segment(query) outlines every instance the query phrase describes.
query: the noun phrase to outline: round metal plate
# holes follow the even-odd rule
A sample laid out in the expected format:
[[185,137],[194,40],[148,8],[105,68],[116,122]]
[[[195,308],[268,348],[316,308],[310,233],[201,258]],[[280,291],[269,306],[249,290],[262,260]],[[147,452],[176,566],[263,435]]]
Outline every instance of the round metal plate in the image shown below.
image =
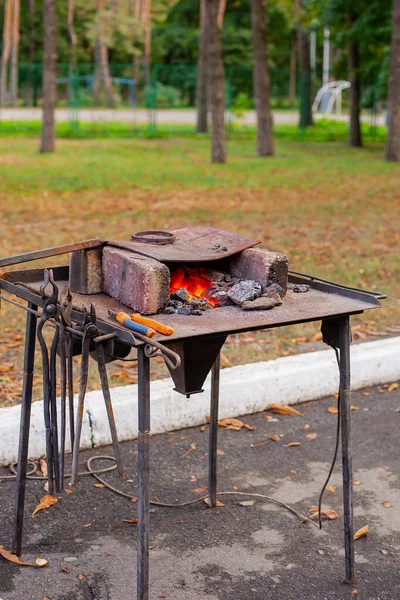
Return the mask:
[[132,239],[139,242],[143,243],[147,243],[159,245],[166,245],[171,244],[175,241],[176,237],[173,233],[167,231],[157,230],[152,230],[148,231],[137,232],[132,235]]

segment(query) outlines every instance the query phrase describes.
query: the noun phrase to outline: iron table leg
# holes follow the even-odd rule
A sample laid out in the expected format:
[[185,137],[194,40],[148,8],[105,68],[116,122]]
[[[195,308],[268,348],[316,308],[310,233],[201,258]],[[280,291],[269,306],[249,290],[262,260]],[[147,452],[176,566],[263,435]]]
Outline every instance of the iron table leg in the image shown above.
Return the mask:
[[[27,314],[25,348],[23,382],[19,445],[15,504],[14,535],[12,549],[13,553],[20,556],[22,549],[23,517],[24,510],[27,466],[30,422],[31,412],[34,360],[37,318],[33,313],[29,312]],[[36,311],[38,306],[28,302],[28,307]]]
[[137,566],[137,596],[138,600],[149,600],[149,534],[150,518],[149,461],[150,439],[150,363],[149,359],[146,355],[144,346],[138,347],[138,543]]
[[220,372],[220,354],[218,354],[211,371],[212,378],[211,383],[210,425],[209,440],[209,481],[208,485],[209,489],[209,505],[212,509],[216,506],[217,482],[217,449],[218,427],[219,390]]
[[349,317],[345,317],[339,320],[340,376],[340,397],[342,444],[343,499],[344,507],[344,526],[345,548],[345,570],[346,582],[350,584],[354,583],[355,576],[354,563],[353,507],[353,503],[352,488],[353,484],[352,461],[351,426],[351,403],[350,380],[350,350],[351,336],[350,321]]

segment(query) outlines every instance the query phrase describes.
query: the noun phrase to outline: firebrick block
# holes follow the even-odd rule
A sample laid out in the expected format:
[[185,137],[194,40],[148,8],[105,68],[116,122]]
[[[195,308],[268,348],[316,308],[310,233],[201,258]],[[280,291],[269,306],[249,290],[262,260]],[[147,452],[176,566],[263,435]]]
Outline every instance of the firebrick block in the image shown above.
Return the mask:
[[274,283],[278,283],[286,293],[288,282],[288,258],[283,254],[256,248],[249,248],[231,258],[230,265],[230,271],[233,276],[257,281],[265,288]]
[[106,246],[103,250],[103,291],[131,309],[142,314],[152,314],[162,311],[168,302],[169,295],[170,271],[164,264],[154,259],[136,254],[127,250]]

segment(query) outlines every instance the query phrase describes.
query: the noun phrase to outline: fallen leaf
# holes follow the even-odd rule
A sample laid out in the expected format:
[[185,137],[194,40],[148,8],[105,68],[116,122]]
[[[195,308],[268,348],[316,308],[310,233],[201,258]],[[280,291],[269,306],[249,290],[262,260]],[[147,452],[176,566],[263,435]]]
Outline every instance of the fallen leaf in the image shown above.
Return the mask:
[[233,418],[227,418],[218,421],[218,426],[223,427],[228,427],[230,426],[239,428],[239,429],[243,427],[243,422],[237,419]]
[[183,459],[185,457],[190,453],[195,450],[196,450],[196,446],[195,444],[191,444],[189,449],[183,454],[181,458]]
[[226,427],[227,430],[240,431],[241,429],[241,427],[237,427],[232,425],[230,425]]
[[81,580],[81,581],[86,579],[86,578],[81,572],[78,576],[78,579]]
[[47,477],[48,473],[47,463],[45,459],[40,459],[39,463],[40,465],[41,470],[43,477]]
[[4,365],[0,366],[0,374],[3,373],[8,373],[14,369],[14,364],[2,364]]
[[320,437],[320,434],[316,433],[309,433],[311,434],[307,434],[306,437],[308,441],[312,441]]
[[236,491],[240,490],[240,487],[238,486],[233,486],[233,489]]
[[370,396],[370,392],[362,392],[362,395],[365,396]]
[[354,539],[356,540],[367,535],[369,533],[369,529],[368,524],[357,531],[354,535]]
[[131,523],[135,524],[138,523],[138,519],[124,519],[123,522]]
[[400,412],[400,408],[399,406],[397,409],[396,408],[394,412]]
[[338,408],[333,406],[329,407],[328,407],[327,411],[332,414],[338,414]]
[[90,523],[85,524],[84,526],[82,527],[87,528],[91,527],[92,524]]
[[399,388],[399,383],[395,382],[391,384],[388,388],[388,392],[391,392]]
[[251,444],[252,449],[253,448],[260,447],[266,445],[270,443],[270,440],[269,440],[256,444]]
[[217,449],[217,455],[221,456],[225,456],[223,455],[225,454],[223,450],[219,449]]
[[93,487],[99,488],[101,489],[107,487],[104,484],[100,483],[95,483],[94,482]]
[[[321,510],[321,517],[325,517],[330,520],[336,520],[339,516],[335,510],[331,509],[324,509],[326,510]],[[318,517],[318,508],[312,515],[311,513],[311,518],[315,518]]]
[[388,501],[386,502],[382,505],[386,508],[390,508],[392,506],[391,502]]
[[49,495],[46,495],[41,498],[40,502],[36,507],[31,516],[31,518],[35,518],[36,515],[39,511],[44,510],[49,508],[54,504],[58,502],[58,499],[53,496]]
[[198,487],[200,488],[193,489],[192,492],[195,493],[201,493],[205,492],[207,488],[205,487]]
[[279,442],[281,441],[281,439],[278,435],[274,434],[270,436],[270,438],[272,441]]
[[252,506],[255,504],[255,500],[246,500],[244,501],[239,501],[237,504],[243,507]]
[[46,595],[45,597],[44,595],[43,600],[49,600],[49,599]]
[[357,480],[353,480],[353,485],[358,486],[359,486],[361,482]]
[[68,494],[73,494],[74,492],[74,490],[66,488],[65,487],[64,492]]
[[287,405],[281,406],[283,405],[275,404],[274,403],[267,406],[267,410],[271,410],[280,414],[287,415],[304,416],[304,415],[292,407]]
[[[226,505],[224,504],[218,500],[216,500],[216,507],[223,507]],[[208,497],[204,499],[204,503],[209,506],[210,506],[210,501]]]
[[65,567],[61,567],[61,571],[68,574],[69,572],[69,570]]
[[335,488],[333,486],[329,485],[327,485],[325,489],[326,489],[326,491],[333,493],[335,492]]
[[294,447],[299,446],[302,444],[299,442],[291,442],[287,444],[286,443],[285,447]]
[[358,595],[358,593],[357,589],[355,589],[350,593],[353,595]]
[[310,429],[311,425],[309,424],[305,424],[304,427],[304,429]]
[[356,411],[360,410],[360,407],[353,405],[351,405],[351,409],[352,411]]
[[297,471],[293,469],[292,470],[291,468],[290,473],[295,474],[297,474]]
[[3,546],[0,546],[0,555],[8,561],[14,564],[22,566],[35,566],[35,565],[21,560],[19,557],[12,553],[5,550]]
[[250,426],[249,424],[243,423],[243,427],[248,430],[251,431],[257,430],[255,426]]
[[48,560],[38,557],[35,560],[35,564],[38,568],[42,568],[47,566],[48,564]]

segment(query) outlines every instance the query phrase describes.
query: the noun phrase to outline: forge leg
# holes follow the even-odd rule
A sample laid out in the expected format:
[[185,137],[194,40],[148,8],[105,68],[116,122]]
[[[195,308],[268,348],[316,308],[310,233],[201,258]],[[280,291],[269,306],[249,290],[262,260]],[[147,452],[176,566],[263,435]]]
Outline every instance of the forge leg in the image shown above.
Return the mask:
[[[16,489],[15,506],[14,533],[12,550],[14,554],[20,556],[22,548],[23,518],[25,499],[26,478],[31,410],[34,360],[37,318],[33,313],[29,312],[27,314],[25,348],[23,381],[19,445]],[[28,307],[33,310],[37,310],[37,306],[29,302]]]
[[217,482],[217,449],[218,427],[219,390],[220,370],[220,354],[218,354],[211,371],[212,375],[211,390],[210,424],[209,451],[209,506],[213,508],[216,506]]
[[344,508],[344,527],[345,549],[345,568],[346,582],[350,584],[354,583],[355,576],[354,565],[354,546],[353,523],[353,506],[352,487],[353,483],[352,462],[351,425],[351,403],[350,380],[350,353],[351,333],[349,316],[339,320],[340,375],[340,397],[341,419],[342,443],[343,498]]
[[138,542],[137,565],[137,596],[138,600],[149,600],[149,537],[150,515],[149,511],[150,505],[149,474],[150,428],[150,363],[149,359],[145,354],[144,346],[138,347]]

